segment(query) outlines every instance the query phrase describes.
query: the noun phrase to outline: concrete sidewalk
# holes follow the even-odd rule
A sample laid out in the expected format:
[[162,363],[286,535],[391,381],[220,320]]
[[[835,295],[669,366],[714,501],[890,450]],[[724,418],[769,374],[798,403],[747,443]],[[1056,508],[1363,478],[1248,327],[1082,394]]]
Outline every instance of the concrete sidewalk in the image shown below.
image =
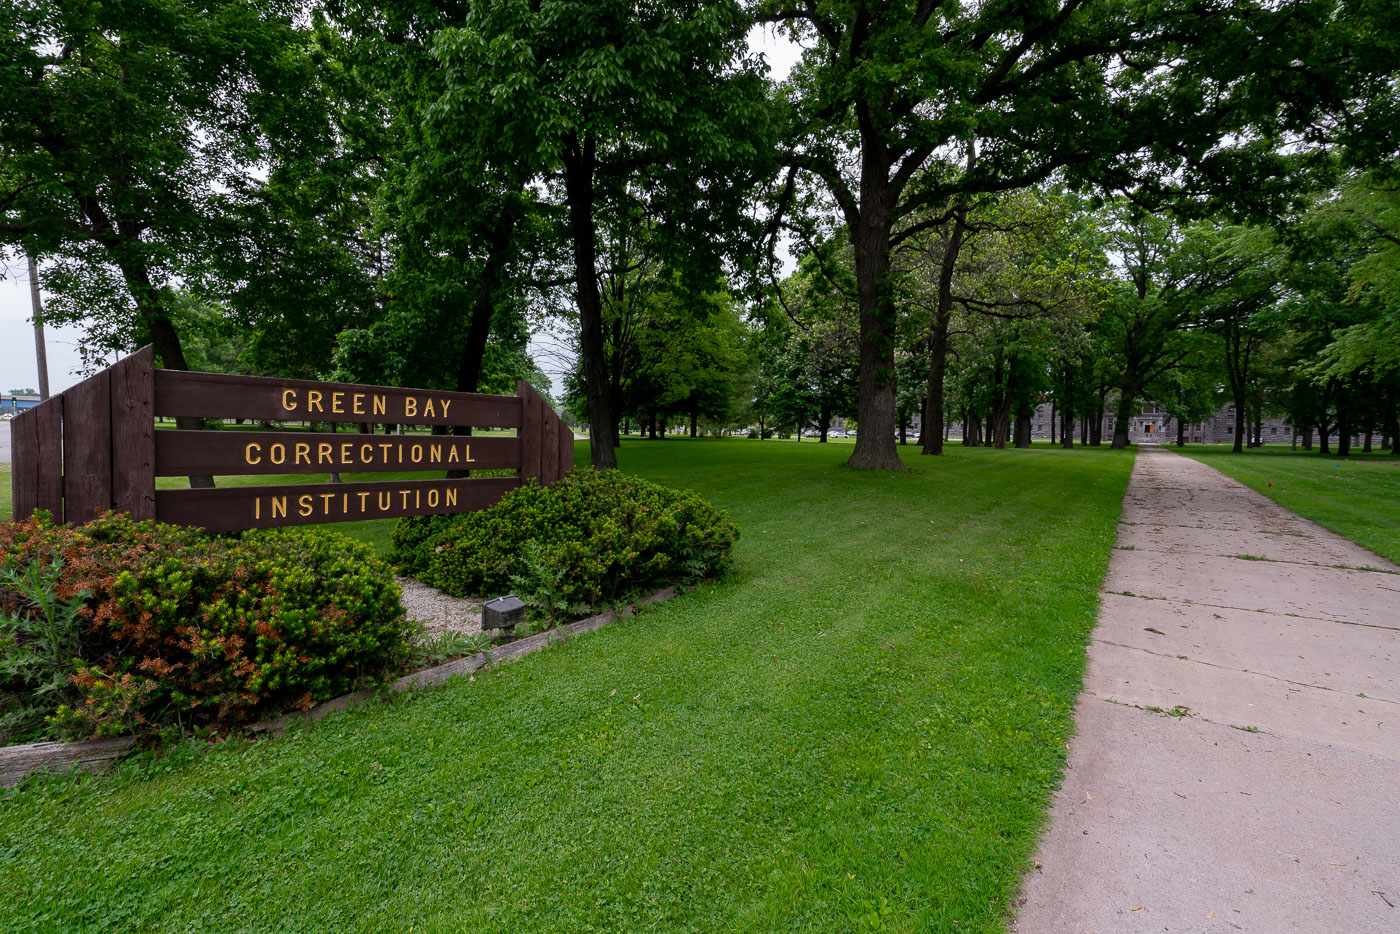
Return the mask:
[[1155,446],[1142,446],[1130,481],[1078,709],[1068,769],[1012,929],[1021,934],[1230,931],[1359,934],[1400,931],[1400,568],[1290,513],[1213,469]]

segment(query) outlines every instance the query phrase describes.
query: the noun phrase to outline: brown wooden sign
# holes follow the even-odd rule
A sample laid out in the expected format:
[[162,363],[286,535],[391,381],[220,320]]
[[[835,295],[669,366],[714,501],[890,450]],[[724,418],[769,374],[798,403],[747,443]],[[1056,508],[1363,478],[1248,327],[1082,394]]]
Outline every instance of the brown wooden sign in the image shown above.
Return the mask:
[[[104,510],[128,511],[134,516],[203,527],[214,531],[459,512],[484,508],[532,476],[544,486],[562,478],[573,466],[573,434],[528,383],[519,383],[516,397],[163,370],[156,369],[150,346],[12,420],[13,512],[17,520],[45,508],[59,521],[85,523]],[[297,431],[155,431],[155,416],[185,416],[273,421],[342,422],[516,429],[516,436],[406,435]],[[155,491],[156,476],[304,474],[515,469],[514,477],[294,484]]]

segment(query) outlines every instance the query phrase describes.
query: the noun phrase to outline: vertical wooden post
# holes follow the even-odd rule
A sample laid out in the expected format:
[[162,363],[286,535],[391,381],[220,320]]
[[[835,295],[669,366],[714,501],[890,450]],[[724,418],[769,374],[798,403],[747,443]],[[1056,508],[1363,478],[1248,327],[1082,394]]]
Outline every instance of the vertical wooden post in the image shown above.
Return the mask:
[[520,440],[521,460],[519,475],[523,482],[529,478],[541,479],[542,447],[542,423],[545,409],[542,399],[527,381],[518,381],[517,392],[522,402],[522,413],[521,424],[518,432]]
[[112,509],[111,406],[110,371],[105,370],[64,391],[63,438],[65,517],[68,523],[85,523],[91,521],[102,511]]
[[64,521],[62,442],[62,426],[63,398],[60,394],[18,415],[11,421],[13,470],[12,505],[13,520],[21,521],[29,518],[35,510],[48,510],[56,524]]
[[542,439],[541,444],[542,454],[541,475],[540,482],[542,486],[548,486],[556,482],[560,477],[559,468],[558,445],[560,421],[551,408],[543,403],[541,398],[542,420]]
[[559,474],[560,479],[566,476],[573,470],[574,456],[574,443],[573,430],[561,420],[559,427],[559,448],[558,452]]
[[154,356],[153,347],[149,345],[111,367],[111,403],[112,509],[129,513],[136,520],[155,519],[154,473],[155,469],[154,410]]

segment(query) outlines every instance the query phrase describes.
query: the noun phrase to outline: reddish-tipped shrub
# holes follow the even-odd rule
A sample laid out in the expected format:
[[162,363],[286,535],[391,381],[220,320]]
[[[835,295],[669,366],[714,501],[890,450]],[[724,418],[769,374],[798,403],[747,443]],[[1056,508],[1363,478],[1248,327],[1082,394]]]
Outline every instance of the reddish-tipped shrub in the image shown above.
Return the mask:
[[[109,514],[86,526],[65,528],[40,519],[0,525],[0,568],[59,559],[62,567],[54,589],[61,598],[90,591],[78,619],[80,651],[72,672],[73,695],[49,718],[57,733],[106,735],[205,726],[224,728],[329,699],[401,666],[408,650],[408,629],[390,568],[365,545],[327,530],[262,530],[233,535],[212,535],[196,530]],[[19,604],[15,594],[0,593],[0,603]]]

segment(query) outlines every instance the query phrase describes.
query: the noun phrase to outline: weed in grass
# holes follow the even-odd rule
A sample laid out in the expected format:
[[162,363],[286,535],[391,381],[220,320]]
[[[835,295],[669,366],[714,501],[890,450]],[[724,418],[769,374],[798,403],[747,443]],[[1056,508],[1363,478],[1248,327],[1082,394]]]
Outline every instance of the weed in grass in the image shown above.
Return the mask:
[[476,654],[490,648],[492,644],[492,638],[489,633],[483,632],[469,634],[449,631],[430,635],[422,634],[415,637],[411,651],[411,667],[418,668]]

